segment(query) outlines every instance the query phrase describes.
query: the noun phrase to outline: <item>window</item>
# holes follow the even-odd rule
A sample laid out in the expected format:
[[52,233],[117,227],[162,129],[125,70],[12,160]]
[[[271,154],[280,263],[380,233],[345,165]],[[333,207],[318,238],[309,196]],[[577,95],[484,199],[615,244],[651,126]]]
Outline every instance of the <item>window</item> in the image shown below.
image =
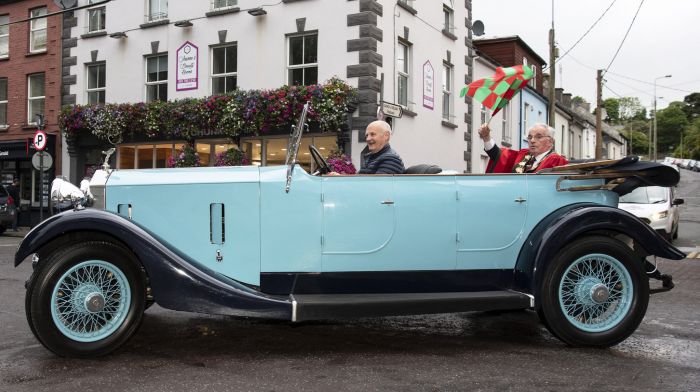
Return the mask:
[[575,158],[574,153],[574,132],[575,131],[571,130],[569,132],[569,157],[570,159],[574,159]]
[[148,0],[148,10],[147,21],[156,21],[160,20],[167,19],[168,15],[168,0]]
[[410,46],[399,41],[397,49],[397,98],[398,104],[408,108],[409,95],[410,65]]
[[481,124],[483,124],[487,122],[489,116],[488,115],[487,109],[484,105],[480,105],[480,110]]
[[451,122],[452,114],[452,78],[452,67],[446,64],[443,64],[442,87],[442,118],[446,121]]
[[528,84],[530,87],[534,88],[538,87],[536,86],[537,72],[537,67],[534,65],[529,66],[531,67],[533,74],[533,75]]
[[237,86],[237,45],[229,45],[227,46],[212,48],[211,92],[212,94],[217,95],[225,94],[235,90]]
[[310,85],[318,83],[318,67],[317,58],[318,34],[314,33],[300,36],[293,36],[289,37],[289,42],[288,49],[289,53],[288,72],[288,84],[293,85]]
[[165,54],[146,58],[146,75],[146,101],[149,102],[158,100],[163,101],[167,101],[167,89],[168,69],[167,65],[168,61],[168,56]]
[[218,10],[227,8],[231,8],[237,6],[238,0],[211,0],[212,10]]
[[9,15],[0,15],[0,58],[9,57],[9,25],[6,24],[9,23]]
[[446,5],[443,5],[443,20],[444,18],[443,30],[448,32],[453,33],[454,27],[454,13],[452,9]]
[[[46,50],[47,36],[47,18],[34,19],[30,21],[30,52],[38,52]],[[47,7],[35,8],[37,9],[30,10],[30,17],[33,18],[42,16],[47,14]]]
[[8,78],[0,78],[0,127],[4,128],[8,125],[7,118],[8,93]]
[[105,74],[106,68],[106,64],[87,65],[87,100],[88,104],[93,104],[98,103],[103,105],[106,101],[106,78]]
[[[88,33],[100,31],[105,30],[105,26],[106,8],[103,6],[87,10],[88,27],[87,29]],[[89,4],[99,3],[105,0],[89,0]]]
[[28,123],[32,124],[36,124],[36,115],[40,114],[44,115],[45,89],[45,77],[44,73],[39,73],[28,76]]
[[[283,165],[286,158],[288,143],[286,138],[274,137],[265,137],[261,138],[241,139],[241,150],[252,164],[258,166]],[[337,149],[337,138],[334,136],[304,136],[301,140],[297,159],[299,164],[308,172],[310,173],[316,170],[315,164],[309,152],[309,145],[312,144],[317,147],[322,156],[327,159],[332,151]]]
[[510,142],[510,139],[508,134],[507,125],[507,121],[508,117],[507,116],[509,106],[507,106],[501,110],[502,116],[502,140],[507,141],[505,142]]

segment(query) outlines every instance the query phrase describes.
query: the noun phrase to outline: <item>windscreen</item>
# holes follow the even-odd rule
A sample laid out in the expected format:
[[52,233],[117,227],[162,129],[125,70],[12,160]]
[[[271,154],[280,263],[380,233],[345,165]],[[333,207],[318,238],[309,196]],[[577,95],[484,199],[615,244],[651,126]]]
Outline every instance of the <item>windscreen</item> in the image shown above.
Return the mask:
[[649,187],[642,187],[634,189],[633,191],[620,197],[619,202],[622,203],[645,204],[655,204],[665,202],[668,200],[668,188],[655,186],[651,186]]

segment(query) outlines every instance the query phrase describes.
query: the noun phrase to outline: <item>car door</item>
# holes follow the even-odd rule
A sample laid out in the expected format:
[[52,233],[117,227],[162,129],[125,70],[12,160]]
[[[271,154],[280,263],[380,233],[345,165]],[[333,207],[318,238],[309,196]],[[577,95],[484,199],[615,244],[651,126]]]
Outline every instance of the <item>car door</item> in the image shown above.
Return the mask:
[[363,176],[350,176],[324,177],[322,190],[323,215],[322,262],[324,272],[335,271],[357,271],[380,270],[387,268],[386,248],[395,233],[395,211],[393,187],[393,179],[391,175],[381,175]]
[[457,176],[456,180],[459,199],[457,203],[457,227],[458,234],[457,269],[478,269],[511,268],[515,262],[527,215],[528,203],[533,202],[527,199],[527,175],[496,175],[479,175]]

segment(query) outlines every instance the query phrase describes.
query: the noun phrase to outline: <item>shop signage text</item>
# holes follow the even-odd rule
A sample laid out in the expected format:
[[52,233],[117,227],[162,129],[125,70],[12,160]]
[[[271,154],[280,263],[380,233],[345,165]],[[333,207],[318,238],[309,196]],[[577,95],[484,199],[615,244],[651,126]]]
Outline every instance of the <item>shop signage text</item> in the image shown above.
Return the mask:
[[426,61],[423,66],[423,107],[433,110],[434,108],[434,71],[433,67],[430,62],[431,61]]
[[181,47],[177,49],[176,55],[177,59],[176,68],[176,90],[178,91],[193,90],[198,88],[198,47],[187,40]]

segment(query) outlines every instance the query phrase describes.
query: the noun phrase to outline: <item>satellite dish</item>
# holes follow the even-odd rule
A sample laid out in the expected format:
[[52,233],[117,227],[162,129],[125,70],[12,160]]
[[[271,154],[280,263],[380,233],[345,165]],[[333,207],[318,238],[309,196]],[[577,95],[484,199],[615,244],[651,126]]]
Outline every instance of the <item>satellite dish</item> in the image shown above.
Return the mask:
[[476,36],[480,36],[484,35],[484,25],[482,21],[478,20],[477,20],[473,22],[472,30],[474,35]]
[[73,8],[77,6],[77,4],[78,0],[53,0],[54,3],[60,8],[64,10]]

